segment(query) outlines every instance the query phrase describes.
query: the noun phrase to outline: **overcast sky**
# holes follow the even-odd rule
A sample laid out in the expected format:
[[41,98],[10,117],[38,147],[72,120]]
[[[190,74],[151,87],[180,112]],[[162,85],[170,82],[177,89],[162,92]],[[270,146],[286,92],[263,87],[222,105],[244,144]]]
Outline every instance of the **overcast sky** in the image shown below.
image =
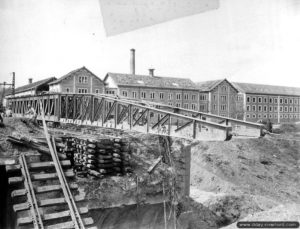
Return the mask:
[[185,77],[190,78],[195,81],[201,81],[225,78],[233,81],[293,86],[300,86],[300,4],[298,0],[220,0],[220,5],[218,9],[195,15],[178,19],[114,36],[107,37],[104,29],[99,0],[28,0],[24,1],[16,0],[0,0],[0,82],[9,81],[11,77],[10,73],[15,70],[17,87],[27,83],[27,78],[32,77],[35,81],[52,76],[59,77],[77,68],[85,66],[97,75],[103,79],[107,72],[114,72],[129,73],[129,48],[136,48],[136,74],[147,74],[150,67],[156,69],[155,74],[162,76]]

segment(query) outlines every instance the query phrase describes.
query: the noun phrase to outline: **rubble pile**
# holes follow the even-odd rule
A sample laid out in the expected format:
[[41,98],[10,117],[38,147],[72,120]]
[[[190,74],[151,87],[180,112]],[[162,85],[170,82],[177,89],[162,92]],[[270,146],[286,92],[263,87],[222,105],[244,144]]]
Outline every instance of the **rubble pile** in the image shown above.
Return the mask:
[[86,174],[88,173],[99,177],[103,177],[109,175],[116,175],[120,176],[124,175],[128,173],[132,173],[132,169],[130,163],[131,151],[130,153],[129,147],[128,140],[124,138],[108,138],[92,139],[88,139],[73,137],[62,137],[63,147],[59,147],[59,151],[67,155],[67,156],[73,163],[78,174]]

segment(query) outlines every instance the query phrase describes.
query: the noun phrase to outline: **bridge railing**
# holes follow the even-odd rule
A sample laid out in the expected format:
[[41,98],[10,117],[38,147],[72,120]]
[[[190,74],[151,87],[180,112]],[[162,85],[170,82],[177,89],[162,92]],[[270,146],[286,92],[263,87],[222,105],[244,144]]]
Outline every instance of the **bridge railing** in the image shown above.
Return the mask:
[[[226,122],[222,124],[208,120],[203,120],[202,117],[206,117],[221,118],[217,116],[190,110],[181,109],[183,113],[175,113],[161,108],[157,108],[142,102],[138,102],[113,96],[96,94],[43,94],[45,95],[27,96],[9,98],[9,102],[12,106],[12,110],[15,116],[24,116],[28,108],[28,104],[31,104],[36,110],[38,114],[38,119],[41,119],[38,101],[42,100],[46,120],[48,121],[100,126],[104,127],[128,130],[134,130],[147,133],[161,134],[203,140],[227,140],[231,138],[232,127]],[[227,118],[232,122],[236,122],[242,125],[249,125],[260,129],[261,125],[255,125],[242,121]]]

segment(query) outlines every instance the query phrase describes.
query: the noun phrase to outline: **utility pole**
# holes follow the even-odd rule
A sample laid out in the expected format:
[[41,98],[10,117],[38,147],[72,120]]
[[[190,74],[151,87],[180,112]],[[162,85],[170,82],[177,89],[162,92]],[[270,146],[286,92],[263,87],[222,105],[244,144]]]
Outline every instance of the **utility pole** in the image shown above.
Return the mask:
[[14,96],[15,94],[15,72],[12,72],[12,83],[10,84],[5,82],[1,83],[0,82],[0,86],[3,86],[3,89],[0,103],[2,104],[0,104],[1,106],[3,105],[3,101],[5,96],[5,92],[6,86],[11,86],[11,95]]

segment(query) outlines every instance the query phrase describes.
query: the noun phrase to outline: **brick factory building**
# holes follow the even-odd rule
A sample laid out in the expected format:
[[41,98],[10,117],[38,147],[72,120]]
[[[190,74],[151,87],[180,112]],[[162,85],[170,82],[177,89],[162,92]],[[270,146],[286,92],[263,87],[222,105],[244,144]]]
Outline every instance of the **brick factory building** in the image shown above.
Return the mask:
[[72,71],[56,80],[50,83],[49,84],[49,90],[50,92],[67,93],[78,93],[82,94],[89,93],[104,93],[104,82],[97,76],[85,67],[83,67]]
[[154,76],[151,70],[151,75],[136,75],[130,74],[108,73],[105,78],[104,81],[106,85],[106,94],[117,95],[121,97],[125,97],[133,99],[149,101],[178,107],[182,107],[186,109],[198,110],[199,102],[199,94],[195,84],[190,79],[166,77]]
[[270,119],[272,123],[292,122],[300,121],[300,88],[279,86],[278,86],[244,83],[229,82],[226,78],[221,80],[207,81],[197,83],[199,91],[199,111],[207,112],[218,115],[241,119],[254,122],[262,120]]

